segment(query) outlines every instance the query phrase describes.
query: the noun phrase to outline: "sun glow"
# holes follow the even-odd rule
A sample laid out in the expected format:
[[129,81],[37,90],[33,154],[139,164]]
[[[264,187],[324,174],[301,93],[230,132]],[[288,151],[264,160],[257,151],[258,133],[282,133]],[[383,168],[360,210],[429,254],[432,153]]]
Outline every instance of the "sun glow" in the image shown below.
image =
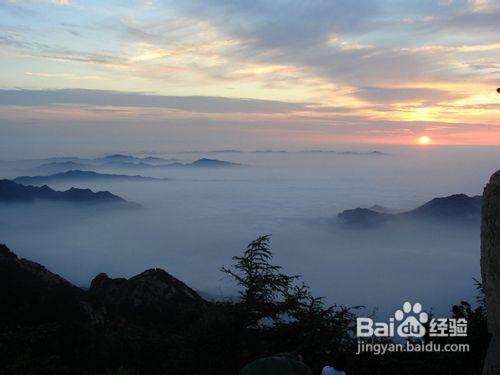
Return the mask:
[[419,137],[417,141],[418,141],[419,144],[423,144],[424,145],[430,143],[430,138],[427,136],[423,136]]

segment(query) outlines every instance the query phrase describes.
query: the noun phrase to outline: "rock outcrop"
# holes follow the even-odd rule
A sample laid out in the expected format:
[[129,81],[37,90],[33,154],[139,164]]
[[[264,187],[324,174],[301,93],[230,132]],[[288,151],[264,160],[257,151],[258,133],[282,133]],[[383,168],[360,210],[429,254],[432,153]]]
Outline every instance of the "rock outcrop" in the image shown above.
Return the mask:
[[19,258],[4,245],[0,244],[0,300],[2,304],[0,311],[0,325],[10,326],[69,321],[82,323],[97,324],[107,321],[138,320],[150,319],[164,321],[194,310],[206,303],[194,290],[162,269],[151,269],[128,279],[122,278],[112,279],[102,272],[92,282],[91,287],[87,290],[77,287],[58,275],[51,272],[41,265],[25,259]]
[[500,171],[497,171],[491,178],[484,191],[481,232],[481,270],[483,283],[485,290],[486,303],[488,316],[488,329],[492,336],[490,343],[483,370],[483,375],[496,375],[500,374]]
[[122,278],[110,278],[103,272],[94,278],[88,291],[89,295],[106,309],[111,318],[115,316],[144,319],[147,315],[149,320],[161,320],[175,317],[179,311],[184,313],[188,309],[195,309],[205,302],[194,290],[162,269],[150,269],[128,279]]
[[[176,370],[181,362],[175,363],[178,358],[205,350],[204,339],[197,341],[199,333],[205,329],[205,313],[214,307],[186,285],[163,270],[157,269],[149,270],[128,279],[111,279],[102,273],[95,278],[90,289],[80,288],[37,263],[18,257],[4,245],[0,244],[0,375],[36,374],[72,374],[76,375],[113,373],[170,374],[185,373]],[[128,368],[141,370],[128,372]]]

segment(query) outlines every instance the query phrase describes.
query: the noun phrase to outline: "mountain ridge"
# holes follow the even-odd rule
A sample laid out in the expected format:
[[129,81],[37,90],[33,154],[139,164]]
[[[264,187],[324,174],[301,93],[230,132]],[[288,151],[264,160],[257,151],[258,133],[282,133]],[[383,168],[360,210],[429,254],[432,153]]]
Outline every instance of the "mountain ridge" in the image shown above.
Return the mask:
[[[57,274],[50,271],[41,264],[19,257],[4,244],[0,244],[0,281],[2,285],[0,296],[5,305],[0,310],[0,316],[3,322],[22,324],[34,320],[38,322],[48,322],[56,320],[83,320],[92,324],[99,324],[106,320],[129,318],[140,319],[145,317],[161,320],[184,309],[202,305],[207,303],[199,294],[184,283],[160,268],[150,269],[129,278],[110,278],[104,273],[97,275],[92,281],[89,289],[79,288]],[[61,315],[58,310],[63,311],[67,316]]]
[[131,207],[137,205],[131,202],[128,202],[124,199],[107,191],[94,192],[89,189],[79,189],[73,187],[65,191],[60,191],[54,190],[46,185],[40,187],[20,184],[11,180],[3,179],[0,182],[0,202],[9,203],[29,203],[37,201],[54,201],[72,203],[87,203],[91,204],[104,203],[118,204]]
[[478,195],[474,196],[470,196],[463,194],[454,194],[449,196],[434,198],[410,211],[398,212],[393,213],[384,207],[375,205],[370,208],[358,208],[345,210],[339,213],[337,216],[341,223],[349,225],[363,226],[370,226],[379,225],[386,222],[399,219],[421,220],[426,219],[444,219],[456,221],[479,220],[481,212],[482,200],[482,196]]
[[111,174],[101,173],[93,171],[81,170],[68,170],[70,171],[61,172],[50,175],[42,176],[20,176],[13,179],[12,181],[26,185],[35,185],[46,184],[56,182],[63,182],[84,180],[105,181],[164,181],[168,179],[149,177],[138,175],[131,175]]
[[[125,155],[111,155],[112,157],[108,159],[104,158],[89,160],[85,160],[85,164],[81,162],[70,161],[46,163],[34,168],[32,172],[53,173],[62,173],[74,170],[92,171],[109,168],[126,169],[133,169],[154,170],[176,168],[187,168],[196,167],[215,168],[243,166],[243,164],[235,163],[223,160],[215,159],[203,158],[187,163],[183,163],[179,162],[174,159],[162,159],[150,157],[146,158],[137,158]],[[172,161],[168,163],[163,163],[159,161],[168,161]],[[155,159],[153,162],[151,158]]]

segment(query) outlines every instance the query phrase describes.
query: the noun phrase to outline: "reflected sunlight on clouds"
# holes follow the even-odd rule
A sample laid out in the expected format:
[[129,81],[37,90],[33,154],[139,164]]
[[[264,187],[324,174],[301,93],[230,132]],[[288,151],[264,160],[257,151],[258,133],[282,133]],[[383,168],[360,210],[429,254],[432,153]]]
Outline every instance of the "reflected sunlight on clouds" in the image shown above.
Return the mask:
[[[413,143],[416,136],[397,136],[393,129],[418,127],[421,122],[434,123],[442,134],[438,143],[497,144],[499,131],[499,100],[495,90],[500,80],[500,8],[497,2],[484,0],[427,2],[403,6],[390,0],[379,2],[364,0],[362,6],[348,2],[285,4],[266,1],[236,3],[219,0],[205,3],[160,1],[139,2],[135,4],[59,0],[55,1],[9,1],[1,5],[0,41],[2,52],[0,89],[48,90],[74,88],[91,90],[86,95],[94,95],[99,89],[133,95],[144,93],[167,97],[182,96],[188,101],[198,97],[270,101],[263,111],[252,111],[241,118],[241,110],[216,107],[207,110],[206,103],[185,108],[168,108],[143,102],[132,104],[82,101],[46,104],[29,112],[16,110],[15,105],[3,102],[0,92],[0,111],[6,120],[20,123],[37,118],[40,122],[67,121],[69,127],[72,118],[89,121],[108,121],[111,115],[124,121],[160,121],[197,119],[191,126],[204,127],[198,120],[264,123],[276,133],[283,132],[282,140],[289,139],[285,122],[302,125],[308,133],[317,126],[322,126],[321,134],[304,137],[304,142],[313,145],[316,139],[330,139],[334,142]],[[276,102],[291,103],[286,111],[269,110]],[[307,103],[298,109],[293,103]],[[348,132],[341,126],[350,126]]]

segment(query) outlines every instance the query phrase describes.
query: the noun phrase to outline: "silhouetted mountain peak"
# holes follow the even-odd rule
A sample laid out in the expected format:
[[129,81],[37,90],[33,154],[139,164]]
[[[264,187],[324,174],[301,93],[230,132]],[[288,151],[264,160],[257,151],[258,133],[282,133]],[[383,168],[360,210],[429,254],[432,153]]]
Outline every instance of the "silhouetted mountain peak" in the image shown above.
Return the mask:
[[29,326],[42,323],[63,322],[80,322],[85,321],[92,322],[97,315],[93,307],[86,302],[85,293],[58,275],[51,272],[40,264],[24,259],[19,258],[4,245],[0,245],[0,299],[3,303],[0,312],[0,324],[10,324],[16,327]]
[[216,159],[202,158],[191,163],[192,166],[199,167],[222,167],[237,166],[240,164],[220,160]]
[[464,194],[455,194],[445,197],[435,198],[421,206],[411,211],[410,211],[413,215],[444,216],[449,216],[458,215],[462,216],[479,215],[481,210],[482,200],[482,196],[476,196],[470,197]]
[[445,197],[435,198],[420,206],[412,210],[399,213],[391,213],[383,207],[375,205],[371,209],[363,208],[359,208],[346,210],[338,214],[338,217],[343,223],[353,225],[367,225],[367,226],[379,224],[394,219],[444,219],[456,221],[478,220],[481,212],[482,196],[475,196],[471,197],[464,194],[455,194]]
[[76,202],[99,203],[127,203],[124,199],[107,191],[94,192],[89,189],[79,189],[73,187],[65,191],[57,191],[52,189],[46,185],[40,187],[23,185],[10,180],[0,180],[0,202],[12,203],[19,202],[30,202],[40,200],[57,201],[78,203]]
[[353,209],[345,210],[338,214],[338,218],[344,223],[350,224],[365,225],[369,226],[377,224],[388,219],[389,215],[384,213],[378,212],[374,210],[366,208],[357,208]]
[[81,163],[76,162],[72,161],[57,161],[43,164],[36,167],[36,171],[41,171],[47,173],[62,172],[70,170],[80,169],[87,169],[87,166]]
[[59,285],[63,284],[67,286],[72,285],[60,276],[49,271],[43,266],[35,262],[30,261],[22,258],[18,258],[8,247],[3,244],[0,244],[0,263],[4,266],[8,263],[12,266],[17,267],[39,278],[49,286]]
[[37,185],[49,183],[88,181],[90,180],[95,181],[137,181],[141,180],[152,181],[160,181],[164,179],[134,175],[106,174],[93,171],[75,170],[70,170],[68,171],[62,172],[46,176],[21,176],[14,179],[13,181],[26,185]]
[[102,158],[104,160],[113,160],[118,161],[116,160],[125,161],[130,161],[135,159],[135,157],[130,155],[120,154],[111,154],[113,155],[108,155]]
[[147,270],[138,275],[132,277],[128,279],[120,278],[113,279],[102,273],[97,276],[92,282],[89,291],[91,294],[107,305],[122,306],[160,310],[170,309],[177,305],[196,304],[204,301],[197,293],[182,282],[161,269],[156,268]]
[[86,291],[75,286],[58,275],[51,272],[38,263],[19,258],[4,245],[0,244],[0,300],[2,304],[0,311],[0,322],[29,324],[33,322],[69,321],[88,322],[93,324],[115,319],[130,319],[143,322],[153,318],[159,321],[175,317],[185,311],[206,303],[194,290],[162,269],[150,269],[128,279],[122,278],[111,278],[105,273],[98,274],[92,281],[90,288]]
[[0,244],[0,263],[6,261],[14,261],[18,259],[16,255],[12,252],[10,250],[5,244]]

